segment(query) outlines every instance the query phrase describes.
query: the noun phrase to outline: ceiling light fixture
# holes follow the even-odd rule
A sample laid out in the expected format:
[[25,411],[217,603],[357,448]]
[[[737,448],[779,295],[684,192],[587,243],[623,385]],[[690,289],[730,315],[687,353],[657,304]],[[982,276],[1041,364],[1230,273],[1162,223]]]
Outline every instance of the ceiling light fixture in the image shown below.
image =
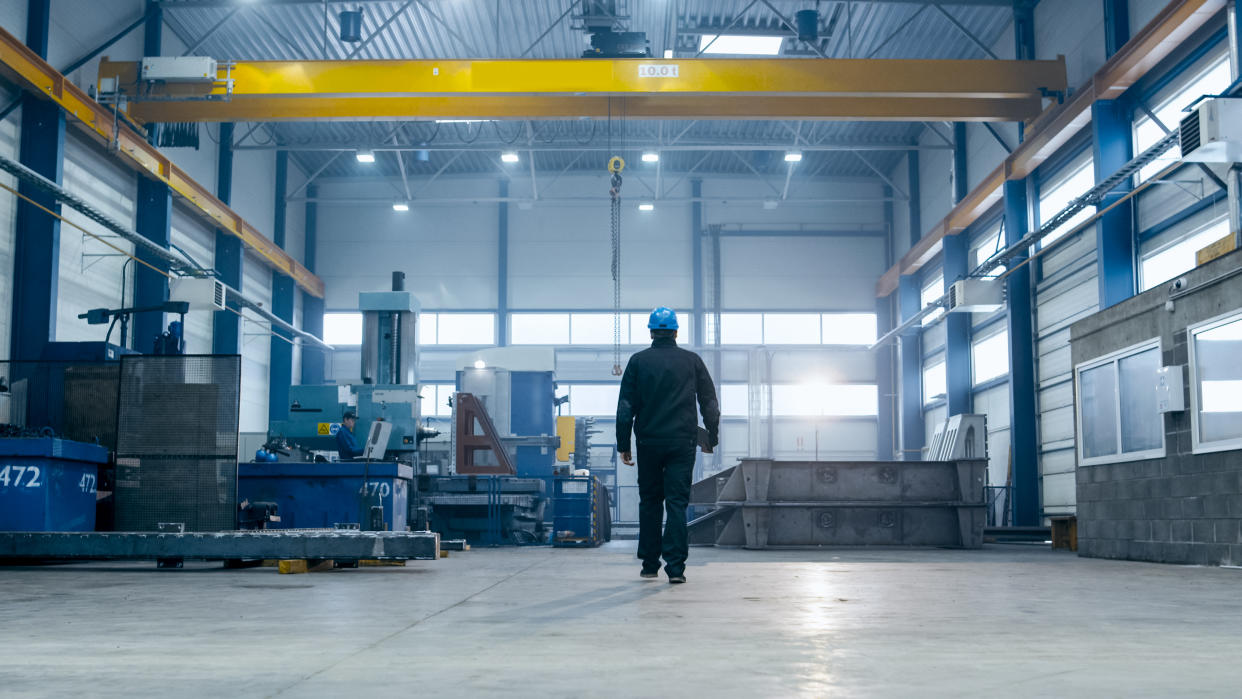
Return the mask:
[[505,152],[501,154],[501,158],[502,162],[509,163],[515,163],[519,162],[519,157],[517,153],[509,151],[511,152]]
[[373,151],[369,149],[358,149],[355,154],[356,160],[361,163],[375,163],[375,156]]
[[641,211],[649,212],[654,210],[654,203],[640,203],[637,208]]
[[393,210],[399,212],[405,212],[409,211],[409,203],[406,201],[399,201],[401,200],[393,202],[392,207]]
[[641,158],[643,162],[651,163],[659,161],[659,154],[656,152],[651,152],[649,151],[642,154]]
[[802,153],[799,151],[786,151],[784,158],[785,162],[794,163],[800,162],[802,159]]
[[726,35],[700,35],[699,52],[706,54],[745,55],[763,55],[774,56],[779,54],[784,37],[780,36],[764,36]]

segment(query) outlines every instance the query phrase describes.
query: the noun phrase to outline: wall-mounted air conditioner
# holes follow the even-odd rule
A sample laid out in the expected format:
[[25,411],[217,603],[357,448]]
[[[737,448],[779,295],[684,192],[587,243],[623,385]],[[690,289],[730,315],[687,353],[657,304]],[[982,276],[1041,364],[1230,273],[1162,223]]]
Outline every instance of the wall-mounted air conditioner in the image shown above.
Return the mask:
[[950,286],[948,296],[948,313],[986,313],[998,311],[1004,307],[1004,285],[1001,281],[993,279],[963,279],[955,282]]
[[225,310],[226,289],[224,284],[213,278],[183,278],[173,281],[170,285],[170,301],[188,302],[191,310]]
[[1242,162],[1242,98],[1209,98],[1198,103],[1193,111],[1180,122],[1180,141],[1182,160],[1191,162],[1228,163]]

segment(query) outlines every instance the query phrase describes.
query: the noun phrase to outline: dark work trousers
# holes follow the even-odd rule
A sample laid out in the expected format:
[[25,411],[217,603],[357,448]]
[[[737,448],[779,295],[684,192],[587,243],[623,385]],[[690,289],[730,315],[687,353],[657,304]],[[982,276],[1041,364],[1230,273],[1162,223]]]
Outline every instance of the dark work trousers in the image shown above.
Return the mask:
[[[660,556],[664,558],[666,571],[670,576],[683,575],[688,554],[687,510],[696,455],[694,441],[674,445],[639,444],[637,454],[638,481],[640,500],[639,510],[640,526],[638,556],[643,562],[644,571],[658,571]],[[661,526],[666,510],[667,517],[661,534]]]

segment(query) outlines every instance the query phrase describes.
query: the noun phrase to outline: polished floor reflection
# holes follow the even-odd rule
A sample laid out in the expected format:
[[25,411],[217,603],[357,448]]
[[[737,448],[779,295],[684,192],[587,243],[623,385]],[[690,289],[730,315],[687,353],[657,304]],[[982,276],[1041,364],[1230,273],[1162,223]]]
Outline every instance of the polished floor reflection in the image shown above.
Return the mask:
[[402,568],[376,568],[281,576],[269,568],[231,571],[199,563],[180,571],[156,571],[154,565],[97,563],[39,568],[0,568],[0,648],[8,649],[0,676],[5,695],[415,696],[674,697],[743,696],[1109,696],[1236,695],[1242,640],[1242,570],[1179,567],[1083,559],[1038,548],[993,545],[980,550],[766,552],[693,548],[687,586],[640,580],[631,542],[615,542],[600,550],[480,549]]

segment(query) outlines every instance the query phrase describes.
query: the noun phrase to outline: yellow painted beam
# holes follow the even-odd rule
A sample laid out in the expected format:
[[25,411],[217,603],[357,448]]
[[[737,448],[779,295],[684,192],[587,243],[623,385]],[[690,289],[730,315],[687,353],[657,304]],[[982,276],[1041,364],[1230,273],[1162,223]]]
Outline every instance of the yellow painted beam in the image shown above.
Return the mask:
[[647,96],[618,98],[594,97],[427,97],[317,98],[297,97],[237,98],[227,101],[157,101],[130,103],[129,115],[143,122],[298,121],[312,120],[345,121],[427,119],[575,119],[581,117],[643,119],[774,119],[904,121],[1021,121],[1038,112],[1042,103],[1036,98],[1011,99],[923,98],[830,98],[774,97],[751,99],[716,96],[702,96],[672,100]]
[[[1037,116],[1043,95],[1067,89],[1064,59],[1046,61],[838,59],[529,60],[270,61],[240,62],[220,71],[219,79],[232,78],[232,94],[217,86],[210,94],[218,101],[133,101],[129,112],[137,119],[166,121],[449,118],[562,118],[624,116],[628,118],[758,119],[1019,120]],[[100,77],[117,77],[127,95],[138,97],[134,63],[101,63]],[[177,97],[154,89],[142,97]]]
[[264,258],[273,269],[289,276],[303,289],[319,298],[325,294],[323,282],[189,176],[132,129],[115,119],[111,111],[88,96],[8,32],[0,28],[0,76],[34,96],[56,102],[80,129],[118,154],[123,163],[145,176],[164,182],[212,225],[240,238],[245,246]]

